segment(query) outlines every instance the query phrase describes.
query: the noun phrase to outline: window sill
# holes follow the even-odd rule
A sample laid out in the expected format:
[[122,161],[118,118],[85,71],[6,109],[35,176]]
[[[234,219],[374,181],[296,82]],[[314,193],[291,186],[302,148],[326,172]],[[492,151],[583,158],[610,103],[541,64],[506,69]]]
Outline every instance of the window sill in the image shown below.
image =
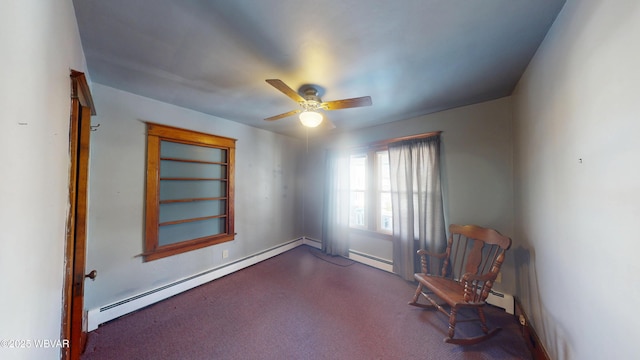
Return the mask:
[[143,261],[146,262],[178,254],[187,252],[222,243],[234,240],[235,234],[218,235],[214,237],[207,237],[205,238],[192,240],[187,242],[183,242],[173,245],[169,245],[163,246],[151,251],[138,255],[143,257]]
[[392,241],[393,237],[391,233],[385,233],[363,229],[355,228],[351,228],[350,227],[349,232],[353,234],[359,234],[357,235],[365,236],[388,241]]

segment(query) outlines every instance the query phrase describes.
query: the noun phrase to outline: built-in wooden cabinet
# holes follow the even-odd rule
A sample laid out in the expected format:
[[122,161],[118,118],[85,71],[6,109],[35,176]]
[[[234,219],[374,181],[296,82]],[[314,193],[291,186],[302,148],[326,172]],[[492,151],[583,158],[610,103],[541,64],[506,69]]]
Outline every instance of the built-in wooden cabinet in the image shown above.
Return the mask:
[[148,261],[232,240],[234,236],[234,223],[233,219],[235,140],[228,138],[161,125],[148,123],[147,130],[146,233],[144,259]]

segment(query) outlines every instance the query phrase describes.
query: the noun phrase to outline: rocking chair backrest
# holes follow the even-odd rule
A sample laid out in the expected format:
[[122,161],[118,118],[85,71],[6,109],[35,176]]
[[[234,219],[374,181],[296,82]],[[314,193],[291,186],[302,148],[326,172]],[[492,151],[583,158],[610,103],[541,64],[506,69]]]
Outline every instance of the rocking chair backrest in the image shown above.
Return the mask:
[[511,239],[492,229],[469,225],[464,226],[458,225],[450,225],[449,229],[450,233],[447,244],[446,256],[442,264],[441,275],[461,282],[466,274],[487,275],[483,280],[474,280],[471,287],[465,290],[465,297],[470,297],[466,301],[475,302],[485,301],[501,267],[506,251],[511,245]]

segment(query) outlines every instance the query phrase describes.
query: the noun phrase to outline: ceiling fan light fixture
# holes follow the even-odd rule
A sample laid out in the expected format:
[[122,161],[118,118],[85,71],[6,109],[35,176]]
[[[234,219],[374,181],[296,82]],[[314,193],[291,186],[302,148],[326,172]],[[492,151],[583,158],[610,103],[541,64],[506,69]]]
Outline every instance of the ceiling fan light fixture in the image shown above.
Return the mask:
[[299,118],[302,124],[307,127],[316,127],[322,122],[323,118],[322,114],[319,113],[314,111],[302,111],[304,112],[300,113]]
[[[301,122],[305,127],[316,127],[325,121],[322,113],[316,111],[321,110],[327,111],[367,106],[372,106],[372,101],[370,96],[368,96],[323,102],[319,96],[318,89],[311,85],[303,85],[298,93],[279,79],[267,79],[266,82],[297,103],[301,108],[264,119],[266,121],[272,121],[298,114]],[[330,119],[325,119],[328,125],[324,128],[336,128]]]

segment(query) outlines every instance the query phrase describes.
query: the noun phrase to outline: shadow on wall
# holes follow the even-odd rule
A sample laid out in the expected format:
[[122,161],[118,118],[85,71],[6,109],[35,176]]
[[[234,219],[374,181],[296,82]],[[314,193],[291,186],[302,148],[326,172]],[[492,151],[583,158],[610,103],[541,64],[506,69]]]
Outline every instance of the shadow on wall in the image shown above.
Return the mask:
[[528,249],[522,246],[511,250],[515,260],[516,276],[516,291],[517,297],[523,307],[525,312],[531,323],[530,326],[534,329],[547,353],[551,359],[563,360],[572,358],[572,352],[568,341],[569,335],[563,329],[562,324],[556,322],[553,318],[553,312],[551,312],[545,307],[541,298],[535,259],[535,253],[533,248]]

